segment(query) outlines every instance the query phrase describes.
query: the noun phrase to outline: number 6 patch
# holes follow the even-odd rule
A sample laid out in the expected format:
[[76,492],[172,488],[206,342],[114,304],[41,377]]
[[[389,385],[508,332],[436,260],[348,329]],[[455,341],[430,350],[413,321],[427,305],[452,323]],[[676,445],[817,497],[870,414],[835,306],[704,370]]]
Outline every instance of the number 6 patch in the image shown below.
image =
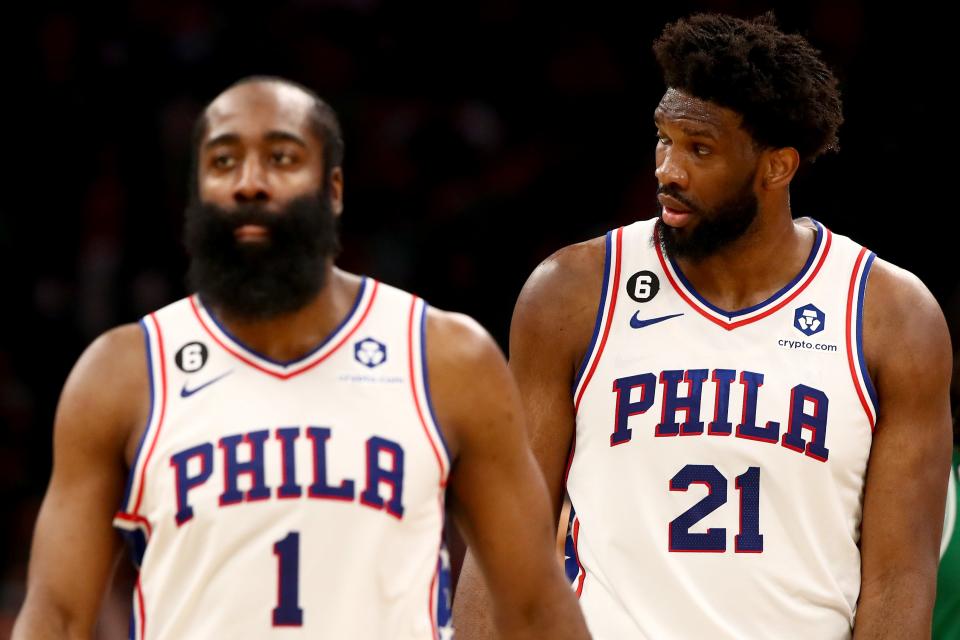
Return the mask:
[[653,299],[659,291],[660,285],[657,275],[650,271],[644,270],[633,274],[628,280],[626,286],[626,291],[630,298],[641,303],[647,302]]
[[183,346],[175,355],[175,362],[178,368],[187,373],[193,373],[200,370],[206,362],[208,357],[208,351],[206,346],[199,342],[192,342]]

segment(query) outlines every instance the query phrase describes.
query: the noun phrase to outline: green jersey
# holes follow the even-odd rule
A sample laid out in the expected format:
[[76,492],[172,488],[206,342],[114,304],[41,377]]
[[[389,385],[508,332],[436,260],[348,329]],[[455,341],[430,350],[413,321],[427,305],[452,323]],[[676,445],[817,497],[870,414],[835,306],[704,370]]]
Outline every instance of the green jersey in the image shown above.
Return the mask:
[[942,541],[940,551],[941,558],[938,572],[937,591],[933,620],[933,640],[960,640],[960,528],[957,523],[958,505],[958,466],[960,466],[960,449],[954,449],[952,465],[949,482]]

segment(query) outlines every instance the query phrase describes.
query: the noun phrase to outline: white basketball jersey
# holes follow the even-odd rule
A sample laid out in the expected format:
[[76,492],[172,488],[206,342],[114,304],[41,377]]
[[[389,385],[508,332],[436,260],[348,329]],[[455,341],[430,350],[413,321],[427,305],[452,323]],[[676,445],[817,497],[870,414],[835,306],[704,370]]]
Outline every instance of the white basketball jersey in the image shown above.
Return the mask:
[[876,418],[876,397],[862,355],[862,309],[865,284],[874,255],[814,222],[818,235],[806,265],[795,279],[764,303],[735,312],[721,310],[700,297],[655,240],[655,219],[614,230],[607,234],[604,285],[593,340],[575,381],[576,433],[566,484],[574,511],[568,568],[594,640],[726,638],[829,639],[850,637],[860,585],[859,533],[865,472]]
[[316,350],[293,362],[277,362],[251,351],[230,334],[196,296],[180,300],[143,319],[151,383],[152,408],[115,524],[134,543],[140,571],[134,595],[131,637],[174,640],[227,638],[432,639],[441,635],[438,591],[441,583],[439,555],[444,517],[444,490],[451,461],[433,414],[424,366],[425,304],[415,296],[365,278],[351,312]]

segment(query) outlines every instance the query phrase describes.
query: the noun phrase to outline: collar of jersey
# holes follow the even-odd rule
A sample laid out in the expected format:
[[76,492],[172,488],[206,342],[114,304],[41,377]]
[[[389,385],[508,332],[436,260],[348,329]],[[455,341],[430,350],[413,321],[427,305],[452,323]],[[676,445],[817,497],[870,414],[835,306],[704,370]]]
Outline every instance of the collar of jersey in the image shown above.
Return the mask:
[[269,375],[282,379],[287,379],[313,368],[328,358],[353,335],[366,318],[374,301],[379,283],[364,276],[352,307],[340,324],[310,352],[299,358],[288,361],[277,361],[255,351],[233,336],[205,305],[197,294],[190,297],[192,309],[204,331],[222,348],[247,365]]
[[786,285],[768,299],[756,305],[736,311],[728,311],[711,304],[698,293],[684,275],[673,258],[664,254],[660,242],[655,239],[654,243],[661,266],[672,286],[684,301],[703,317],[728,330],[752,323],[773,314],[796,298],[814,279],[821,268],[829,252],[832,240],[831,232],[813,219],[817,234],[813,247],[801,271]]

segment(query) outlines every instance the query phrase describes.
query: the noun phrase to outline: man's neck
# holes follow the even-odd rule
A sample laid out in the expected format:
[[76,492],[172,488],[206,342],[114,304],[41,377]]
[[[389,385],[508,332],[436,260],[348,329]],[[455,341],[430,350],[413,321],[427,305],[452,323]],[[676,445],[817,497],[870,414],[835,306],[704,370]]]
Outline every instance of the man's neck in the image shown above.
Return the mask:
[[360,277],[340,270],[329,265],[322,289],[303,307],[295,311],[264,320],[249,320],[229,315],[229,311],[214,307],[217,316],[231,334],[250,349],[272,360],[283,362],[293,361],[303,357],[315,349],[340,325],[354,304],[361,281]]
[[809,257],[816,235],[813,225],[800,220],[793,222],[788,211],[765,216],[762,212],[743,236],[709,257],[695,262],[681,257],[676,260],[683,274],[701,296],[720,309],[735,311],[751,307],[768,299],[798,275]]

